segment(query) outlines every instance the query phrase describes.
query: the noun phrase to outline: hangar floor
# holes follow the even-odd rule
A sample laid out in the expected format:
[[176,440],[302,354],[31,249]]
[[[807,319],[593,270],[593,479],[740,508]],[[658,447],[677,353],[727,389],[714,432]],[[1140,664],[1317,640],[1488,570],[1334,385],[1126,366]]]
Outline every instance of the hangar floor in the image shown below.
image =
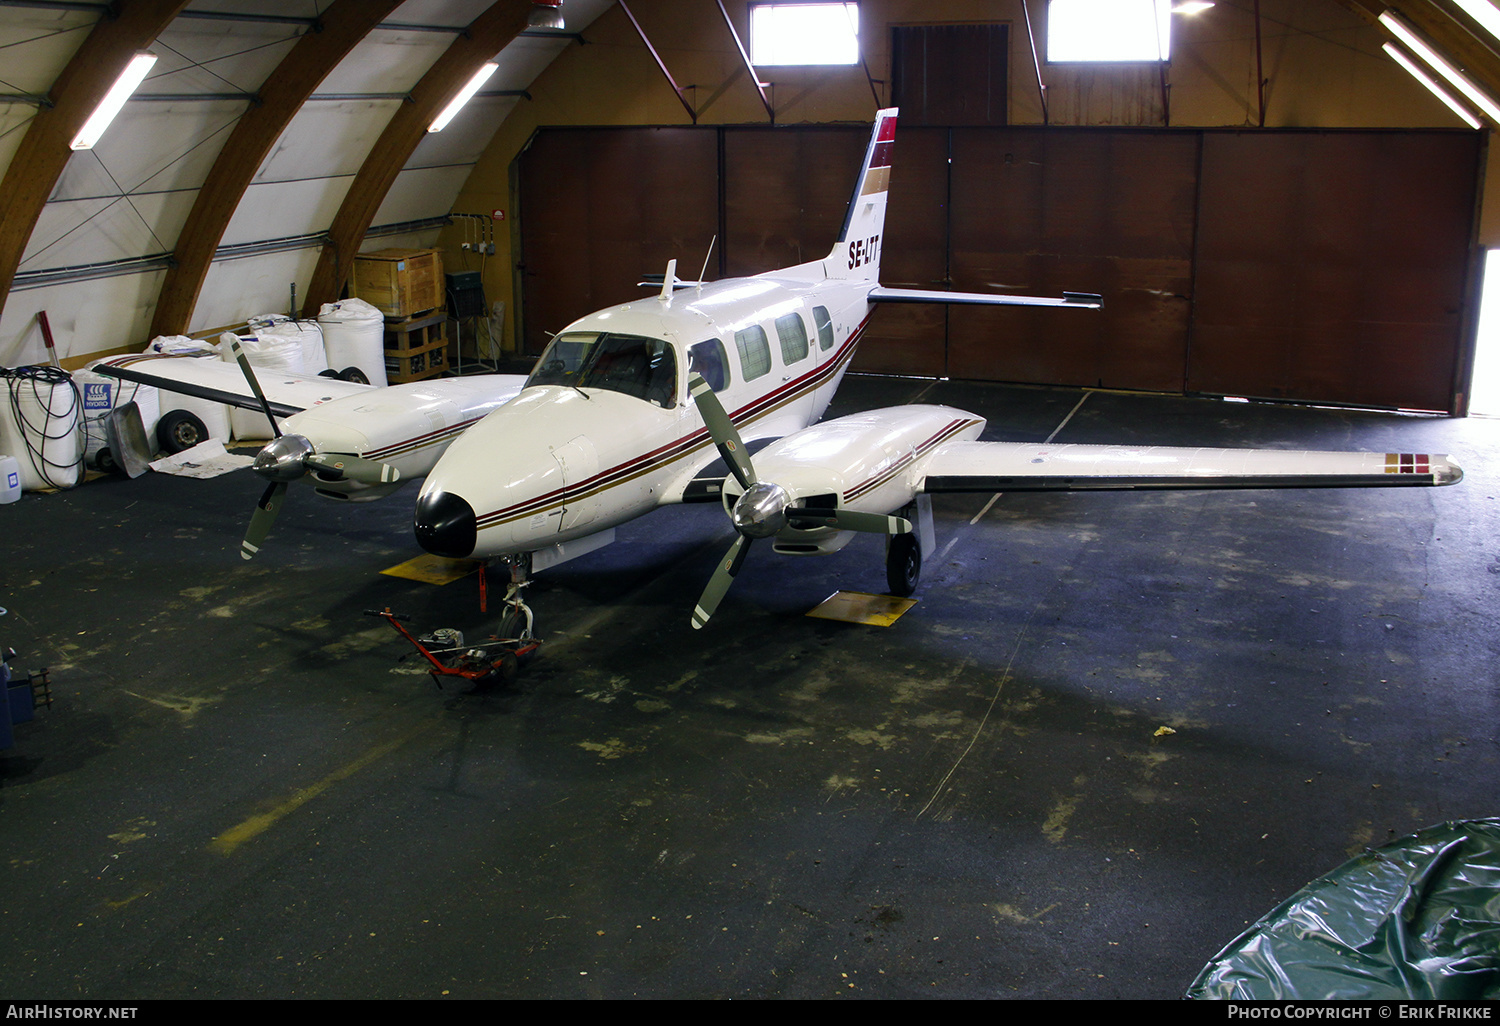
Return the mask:
[[1454,452],[1469,476],[1447,489],[974,496],[937,500],[938,542],[912,610],[888,629],[802,616],[834,589],[883,590],[879,539],[861,538],[832,559],[783,559],[758,549],[708,628],[691,631],[690,608],[732,535],[716,506],[673,508],[624,527],[616,544],[540,576],[530,595],[547,646],[512,689],[482,695],[435,688],[394,632],[362,611],[389,605],[419,626],[486,633],[473,578],[438,588],[378,573],[417,553],[408,528],[413,490],[382,503],[339,507],[295,490],[259,559],[242,563],[237,547],[261,484],[243,471],[205,482],[157,476],[109,480],[4,506],[0,641],[21,650],[20,667],[51,666],[56,705],[20,727],[0,767],[0,993],[17,999],[639,997],[1178,997],[1220,947],[1297,888],[1364,849],[1438,821],[1496,815],[1500,424],[1117,394],[850,377],[832,414],[916,399],[949,403],[990,417],[989,439],[1062,440]]

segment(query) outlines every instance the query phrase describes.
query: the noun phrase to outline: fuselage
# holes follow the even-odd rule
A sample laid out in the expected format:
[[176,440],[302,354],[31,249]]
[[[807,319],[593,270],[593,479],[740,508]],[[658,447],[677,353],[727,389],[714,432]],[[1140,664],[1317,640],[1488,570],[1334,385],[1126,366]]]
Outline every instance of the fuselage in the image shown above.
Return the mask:
[[694,286],[599,311],[572,323],[557,335],[520,394],[456,439],[429,474],[417,502],[416,534],[423,547],[439,555],[488,557],[533,551],[605,530],[681,498],[695,476],[719,456],[688,392],[688,377],[696,371],[707,379],[746,441],[784,436],[820,419],[848,366],[870,314],[869,281],[826,280],[821,261],[773,274]]

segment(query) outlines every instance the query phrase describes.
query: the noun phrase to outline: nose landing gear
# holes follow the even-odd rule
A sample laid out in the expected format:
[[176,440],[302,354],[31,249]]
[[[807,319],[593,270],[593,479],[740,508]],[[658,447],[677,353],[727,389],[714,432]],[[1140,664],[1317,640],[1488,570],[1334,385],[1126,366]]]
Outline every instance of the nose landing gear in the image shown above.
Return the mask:
[[530,552],[499,557],[499,562],[508,568],[510,577],[498,629],[499,636],[522,645],[533,644],[534,614],[522,599],[522,590],[530,584],[532,561]]

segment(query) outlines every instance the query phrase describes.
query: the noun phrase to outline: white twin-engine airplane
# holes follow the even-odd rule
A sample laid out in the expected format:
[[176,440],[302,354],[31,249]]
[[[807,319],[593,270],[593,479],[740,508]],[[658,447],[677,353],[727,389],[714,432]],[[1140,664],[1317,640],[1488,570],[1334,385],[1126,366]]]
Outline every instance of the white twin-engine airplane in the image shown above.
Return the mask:
[[[1279,487],[1452,484],[1463,476],[1446,456],[979,442],[984,419],[946,406],[908,406],[871,411],[819,424],[878,302],[937,302],[1098,308],[1098,295],[1067,293],[1060,299],[893,289],[877,282],[897,111],[879,111],[840,238],[826,258],[784,269],[720,282],[678,281],[671,261],[659,296],[595,312],[567,326],[547,347],[519,395],[464,432],[432,468],[417,500],[414,527],[420,545],[439,556],[500,558],[512,571],[501,635],[529,635],[532,615],[519,596],[531,573],[608,543],[616,526],[667,504],[721,500],[739,534],[692,613],[695,629],[710,619],[754,539],[769,538],[776,553],[803,555],[835,553],[859,531],[886,533],[888,584],[897,595],[912,593],[923,554],[932,551],[931,493],[1067,489]],[[717,455],[724,457],[730,476],[699,477]],[[779,437],[750,460],[744,442]]]

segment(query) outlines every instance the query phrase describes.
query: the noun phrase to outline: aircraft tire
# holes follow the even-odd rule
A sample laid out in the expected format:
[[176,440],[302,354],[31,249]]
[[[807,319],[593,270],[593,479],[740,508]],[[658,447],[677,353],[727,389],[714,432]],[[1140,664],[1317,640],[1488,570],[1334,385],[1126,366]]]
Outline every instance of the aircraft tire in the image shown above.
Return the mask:
[[[497,628],[498,637],[509,639],[518,639],[521,631],[526,627],[525,614],[514,607],[508,607],[502,616]],[[514,657],[518,666],[529,663],[534,654],[534,650],[523,655]]]
[[184,410],[174,410],[162,416],[157,426],[157,441],[160,449],[170,455],[175,455],[209,439],[210,435],[205,425],[196,415]]
[[370,384],[369,378],[362,369],[357,366],[345,367],[342,371],[337,372],[337,378],[344,381],[362,384]]
[[891,536],[888,547],[886,564],[889,593],[899,597],[909,597],[915,590],[920,577],[922,558],[920,544],[915,534],[901,534]]

